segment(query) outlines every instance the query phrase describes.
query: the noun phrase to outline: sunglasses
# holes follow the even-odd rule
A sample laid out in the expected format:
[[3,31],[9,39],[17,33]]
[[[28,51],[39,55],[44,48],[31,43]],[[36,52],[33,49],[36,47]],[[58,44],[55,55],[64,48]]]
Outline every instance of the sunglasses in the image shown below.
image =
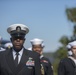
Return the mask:
[[20,40],[24,40],[26,38],[19,36],[18,38],[17,36],[12,38],[15,40],[20,39]]

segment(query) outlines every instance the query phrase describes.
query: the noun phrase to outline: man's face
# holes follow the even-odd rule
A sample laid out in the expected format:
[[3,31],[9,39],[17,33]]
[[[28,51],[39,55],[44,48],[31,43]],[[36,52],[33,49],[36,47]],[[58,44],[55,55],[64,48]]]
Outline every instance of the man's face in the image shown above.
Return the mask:
[[19,36],[21,37],[12,37],[11,39],[13,46],[16,51],[20,51],[22,49],[25,39],[26,38]]
[[42,54],[43,47],[40,45],[32,45],[32,50],[36,51],[37,53]]
[[73,56],[76,58],[76,46],[73,46],[72,49]]

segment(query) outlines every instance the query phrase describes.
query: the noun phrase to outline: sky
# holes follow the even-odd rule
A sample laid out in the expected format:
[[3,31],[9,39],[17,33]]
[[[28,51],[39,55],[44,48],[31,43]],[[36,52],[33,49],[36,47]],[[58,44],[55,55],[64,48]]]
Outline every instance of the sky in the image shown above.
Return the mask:
[[62,45],[59,43],[59,39],[64,35],[69,36],[71,36],[72,32],[72,27],[71,23],[67,20],[66,14],[65,12],[66,8],[76,7],[76,0],[0,0],[0,37],[1,35],[3,39],[10,40],[10,36],[7,32],[7,28],[12,24],[18,24],[16,23],[23,24],[27,25],[29,29],[29,33],[26,36],[26,40],[24,45],[26,49],[27,48],[31,47],[30,39],[31,41],[34,38],[39,38],[44,40],[45,48],[44,47],[44,52],[54,52]]

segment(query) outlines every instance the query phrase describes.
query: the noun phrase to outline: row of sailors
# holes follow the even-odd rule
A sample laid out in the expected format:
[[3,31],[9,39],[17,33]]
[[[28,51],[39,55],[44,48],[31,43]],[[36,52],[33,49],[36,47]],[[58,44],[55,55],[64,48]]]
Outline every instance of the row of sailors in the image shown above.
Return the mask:
[[[50,74],[53,75],[53,69],[51,63],[48,59],[49,58],[47,58],[43,55],[43,48],[45,47],[43,43],[43,40],[36,38],[32,40],[30,40],[30,42],[32,45],[33,46],[27,49],[29,50],[33,50],[37,52],[41,55],[40,57],[41,61],[42,65],[41,63],[42,68],[41,71],[42,71],[42,75],[46,75]],[[72,59],[76,64],[76,58],[75,60],[72,56],[73,54],[71,48],[74,46],[76,46],[76,41],[75,41],[68,43],[68,45],[66,47],[68,51],[68,58]],[[4,46],[4,47],[9,49],[13,47],[12,43],[10,41],[8,44],[7,42]],[[65,74],[63,72],[59,70],[59,71],[58,75],[61,75],[62,73]],[[2,48],[1,49],[0,51],[4,51],[6,49]],[[48,72],[47,70],[47,66],[49,70]],[[65,60],[61,60],[60,62],[64,61]],[[61,70],[60,64],[59,67]],[[40,51],[40,49],[41,47],[42,49]],[[1,42],[1,37],[0,40]],[[67,63],[66,62],[66,64],[67,64]],[[61,63],[61,65],[62,65],[62,64]],[[52,67],[49,67],[50,66]],[[68,74],[67,73],[67,75],[68,75]],[[40,47],[40,48],[39,48],[39,47]]]
[[[41,61],[41,73],[42,73],[42,75],[53,75],[53,67],[49,59],[43,55],[43,49],[45,46],[44,46],[44,43],[43,43],[44,41],[42,39],[39,39],[39,38],[35,38],[33,40],[30,40],[31,45],[33,46],[30,49],[28,48],[28,50],[31,50],[31,51],[33,50],[33,51],[35,51],[40,54],[40,61]],[[11,42],[9,42],[4,45],[4,48],[1,48],[1,50],[0,51],[4,51],[7,50],[13,47],[12,43]],[[0,39],[0,42],[2,39]],[[1,38],[1,37],[0,37]],[[5,49],[4,49],[5,48]]]
[[[45,75],[46,72],[46,75],[48,74],[47,69],[46,69],[48,66],[51,66],[50,68],[48,68],[50,73],[53,75],[53,68],[52,68],[51,62],[48,60],[48,58],[44,57],[44,55],[43,55],[43,50],[40,51],[38,47],[41,47],[43,49],[45,46],[44,47],[43,40],[37,38],[35,38],[36,39],[30,40],[30,42],[32,44],[32,47],[28,48],[28,50],[33,50],[39,53],[39,54],[41,54],[40,58],[42,63],[41,65],[42,66],[42,70],[41,71],[42,71],[42,74]],[[75,61],[75,59],[73,57],[71,57],[73,53],[72,53],[71,48],[72,46],[76,46],[76,41],[70,42],[70,43],[68,43],[68,45],[66,47],[68,51],[68,57],[71,58],[72,60]],[[7,43],[4,45],[4,47],[9,49],[14,46],[13,46],[11,42]],[[1,50],[0,51],[3,51],[6,50],[4,48],[1,48]],[[1,38],[0,38],[0,41],[1,41]],[[76,62],[75,62],[76,63]],[[45,69],[45,70],[44,69]],[[44,72],[45,71],[45,72]]]
[[[45,75],[53,75],[52,67],[51,66],[51,62],[50,64],[47,58],[43,56],[42,55],[43,54],[41,50],[41,52],[37,50],[39,49],[40,51],[40,47],[42,51],[44,47],[42,44],[43,44],[43,41],[40,41],[40,42],[38,40],[39,39],[33,39],[31,42],[32,46],[32,50],[35,50],[33,51],[28,51],[28,50],[23,47],[23,46],[25,39],[25,35],[29,32],[29,28],[25,25],[21,24],[15,24],[10,26],[9,26],[7,30],[8,32],[11,36],[11,40],[14,45],[14,47],[11,53],[10,49],[8,52],[7,50],[0,53],[0,60],[3,60],[1,61],[0,62],[0,75],[9,75],[7,74],[11,75],[9,74],[14,75],[12,74],[19,75],[33,75],[33,74],[37,75],[41,75],[40,67],[41,69],[40,65],[41,63],[41,66],[44,67],[44,71],[42,68],[42,74]],[[76,75],[76,65],[73,63],[75,62],[76,58],[76,53],[72,53],[73,54],[69,56],[69,57],[62,60],[60,62],[58,69],[58,75]],[[18,55],[14,54],[16,55],[14,56],[13,57],[14,53],[21,53],[20,54],[19,56],[21,57],[20,60],[21,58],[20,62],[21,60],[20,65],[18,62],[17,65],[19,67],[16,67],[15,63],[14,65],[15,61],[15,59],[11,59]],[[76,41],[74,41],[70,43],[71,47],[70,51],[71,50],[73,52],[75,49],[76,51]],[[18,40],[19,38],[22,42],[22,44],[21,44],[17,42]],[[48,71],[47,67],[50,68],[52,69],[49,71]],[[41,55],[41,56],[42,60],[39,59],[40,56]],[[31,61],[31,67],[29,63],[29,62]],[[37,53],[34,52],[35,51],[37,51],[38,53]],[[39,52],[41,54],[40,55],[39,54],[38,54]],[[39,43],[40,43],[41,44],[37,44]],[[35,42],[37,41],[38,41],[38,42]],[[7,58],[7,62],[6,60]],[[39,62],[38,59],[39,60],[40,60]],[[14,62],[12,62],[13,60]],[[40,62],[41,61],[42,62],[40,63]],[[73,60],[74,62],[72,62]],[[49,65],[47,64],[49,63]],[[25,63],[25,67],[24,65]]]

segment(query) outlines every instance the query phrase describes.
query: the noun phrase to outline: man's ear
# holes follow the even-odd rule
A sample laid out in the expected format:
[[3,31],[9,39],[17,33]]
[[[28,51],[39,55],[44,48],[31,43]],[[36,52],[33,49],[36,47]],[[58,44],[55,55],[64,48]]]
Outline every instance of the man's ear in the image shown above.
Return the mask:
[[25,42],[26,38],[24,38],[24,40]]
[[26,38],[24,38],[24,40],[25,42]]
[[10,39],[12,43],[12,38],[10,38]]
[[24,43],[26,39],[27,38],[24,38]]

